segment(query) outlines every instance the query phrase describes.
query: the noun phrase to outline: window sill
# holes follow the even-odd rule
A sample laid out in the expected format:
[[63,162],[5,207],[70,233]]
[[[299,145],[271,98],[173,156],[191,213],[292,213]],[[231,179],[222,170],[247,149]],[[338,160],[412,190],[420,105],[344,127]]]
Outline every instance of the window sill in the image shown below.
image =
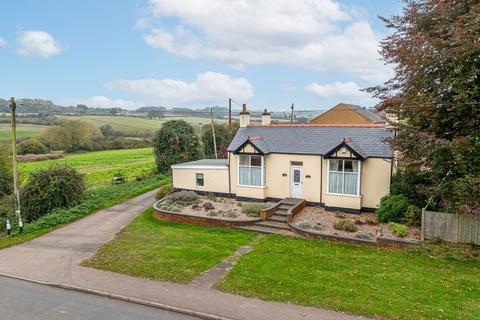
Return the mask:
[[347,197],[357,198],[361,198],[361,195],[357,195],[343,194],[333,193],[327,192],[326,195],[336,196]]
[[250,188],[264,189],[267,187],[265,186],[257,186],[243,185],[237,184],[237,187]]

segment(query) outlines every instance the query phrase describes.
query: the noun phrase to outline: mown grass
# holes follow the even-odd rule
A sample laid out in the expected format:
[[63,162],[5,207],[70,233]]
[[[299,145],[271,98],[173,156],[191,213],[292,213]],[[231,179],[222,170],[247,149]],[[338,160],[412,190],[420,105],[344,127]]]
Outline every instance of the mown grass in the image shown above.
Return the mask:
[[253,251],[243,256],[238,263],[216,287],[221,290],[250,297],[294,303],[338,310],[375,317],[397,319],[480,319],[480,262],[478,249],[469,256],[455,255],[450,249],[442,251],[434,247],[406,250],[390,250],[358,245],[342,244],[318,240],[294,239],[276,236],[267,236],[255,245]]
[[155,166],[153,152],[152,148],[138,149],[113,150],[73,154],[68,155],[61,159],[40,161],[36,162],[21,163],[19,167],[22,181],[24,182],[31,173],[43,169],[45,169],[54,164],[66,164],[78,169],[81,173],[85,174],[85,178],[90,187],[96,187],[112,183],[111,179],[120,172],[124,174],[129,181],[138,176],[154,174]]
[[[46,126],[27,124],[17,124],[17,130],[16,134],[18,139],[31,137],[40,133],[48,127]],[[0,123],[0,141],[4,140],[5,141],[9,141],[11,138],[11,126],[10,124]]]
[[31,223],[25,224],[23,234],[19,234],[18,229],[13,229],[13,236],[0,236],[0,249],[16,245],[35,238],[63,225],[67,224],[100,210],[111,206],[144,193],[171,182],[170,177],[166,177],[159,175],[154,175],[142,181],[133,181],[122,184],[96,188],[88,191],[83,201],[78,205],[68,209],[57,209],[50,213]]
[[97,254],[83,265],[87,266],[131,275],[146,278],[166,280],[186,283],[190,281],[234,253],[238,247],[247,243],[255,236],[251,233],[218,228],[213,228],[165,222],[154,219],[151,208],[138,217],[113,240],[101,248]]

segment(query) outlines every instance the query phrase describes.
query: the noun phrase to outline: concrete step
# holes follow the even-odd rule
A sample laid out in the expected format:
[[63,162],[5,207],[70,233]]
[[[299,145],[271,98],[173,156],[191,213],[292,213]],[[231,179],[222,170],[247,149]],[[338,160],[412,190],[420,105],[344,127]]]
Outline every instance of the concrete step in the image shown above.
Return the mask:
[[290,229],[286,222],[282,222],[274,221],[266,220],[268,221],[264,221],[258,222],[254,225],[265,227],[278,229],[285,230],[290,230]]
[[288,215],[288,211],[284,209],[277,209],[274,213],[274,215],[286,216]]
[[279,207],[279,209],[289,210],[290,209],[294,206],[293,205],[283,204],[282,203]]
[[242,230],[251,231],[266,234],[275,234],[284,236],[297,237],[301,237],[298,235],[291,231],[284,230],[253,225],[254,226],[243,226],[235,227],[235,229]]
[[277,215],[275,214],[269,218],[268,221],[272,221],[285,222],[287,221],[287,216],[283,215]]

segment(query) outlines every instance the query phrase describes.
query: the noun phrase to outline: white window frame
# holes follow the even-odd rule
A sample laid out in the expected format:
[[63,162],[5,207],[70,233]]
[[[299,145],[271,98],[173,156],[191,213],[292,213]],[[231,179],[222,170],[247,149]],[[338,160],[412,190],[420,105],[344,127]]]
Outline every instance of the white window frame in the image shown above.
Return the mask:
[[[237,157],[237,186],[241,187],[258,188],[265,188],[265,160],[264,156],[260,155],[247,155],[238,154]],[[243,157],[241,156],[245,156],[250,158],[249,164],[250,162],[251,164],[251,158],[252,156],[261,157],[261,184],[260,186],[252,185],[246,185],[240,184],[240,157]],[[243,165],[242,165],[242,167],[247,167]],[[248,166],[251,167],[251,165]]]
[[[196,172],[195,175],[195,183],[196,187],[204,187],[205,185],[205,174],[202,172]],[[198,176],[196,175],[202,175],[202,179],[203,185],[199,185],[198,182]]]
[[[327,191],[326,193],[330,195],[334,195],[352,197],[359,197],[360,195],[360,190],[361,170],[361,166],[362,162],[361,161],[356,159],[342,158],[336,158],[334,159],[328,159],[327,167],[328,171],[327,180]],[[328,191],[330,190],[329,186],[330,182],[330,161],[333,160],[342,160],[343,162],[343,170],[345,165],[345,160],[357,161],[358,165],[358,173],[356,193],[355,195],[349,194],[339,193],[335,193]],[[340,172],[338,171],[334,171],[332,172],[338,173],[342,173],[342,185],[343,191],[345,187],[344,184],[344,177],[345,171]]]

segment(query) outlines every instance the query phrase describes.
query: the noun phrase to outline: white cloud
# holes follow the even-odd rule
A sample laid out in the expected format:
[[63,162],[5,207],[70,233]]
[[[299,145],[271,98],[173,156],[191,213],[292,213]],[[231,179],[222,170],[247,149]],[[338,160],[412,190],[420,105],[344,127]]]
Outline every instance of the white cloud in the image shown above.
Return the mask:
[[365,104],[372,105],[377,101],[372,98],[370,94],[366,92],[360,91],[361,87],[360,87],[354,82],[335,82],[327,84],[319,84],[314,82],[304,88],[313,93],[320,98],[327,100],[334,101],[339,103],[342,102],[356,104]]
[[0,38],[0,47],[3,47],[7,45],[6,39],[5,41],[1,36]]
[[210,72],[206,72],[198,74],[194,82],[188,83],[184,81],[171,79],[147,79],[125,80],[116,80],[107,84],[107,88],[113,90],[117,90],[141,96],[151,103],[169,105],[213,104],[216,103],[224,103],[230,96],[241,101],[250,100],[253,96],[253,88],[249,81],[244,78],[232,78],[228,75],[220,73]]
[[[354,11],[350,12],[333,0],[275,0],[150,0],[150,9],[149,24],[141,23],[148,31],[143,37],[147,45],[189,58],[211,58],[219,60],[229,65],[237,66],[255,64],[280,64],[314,69],[320,71],[348,72],[363,79],[374,81],[385,80],[390,72],[379,59],[378,51],[380,35],[375,33],[369,24]],[[162,23],[164,17],[176,17],[179,22],[172,30],[168,30]]]
[[35,31],[23,31],[19,33],[18,40],[19,47],[17,49],[17,54],[24,56],[46,58],[56,55],[60,54],[62,49],[52,36],[52,35],[44,31],[33,30]]
[[104,96],[95,96],[88,99],[84,100],[77,101],[76,103],[80,104],[84,104],[90,107],[106,108],[119,107],[126,109],[133,109],[144,106],[146,104],[125,100],[117,99],[113,100]]

